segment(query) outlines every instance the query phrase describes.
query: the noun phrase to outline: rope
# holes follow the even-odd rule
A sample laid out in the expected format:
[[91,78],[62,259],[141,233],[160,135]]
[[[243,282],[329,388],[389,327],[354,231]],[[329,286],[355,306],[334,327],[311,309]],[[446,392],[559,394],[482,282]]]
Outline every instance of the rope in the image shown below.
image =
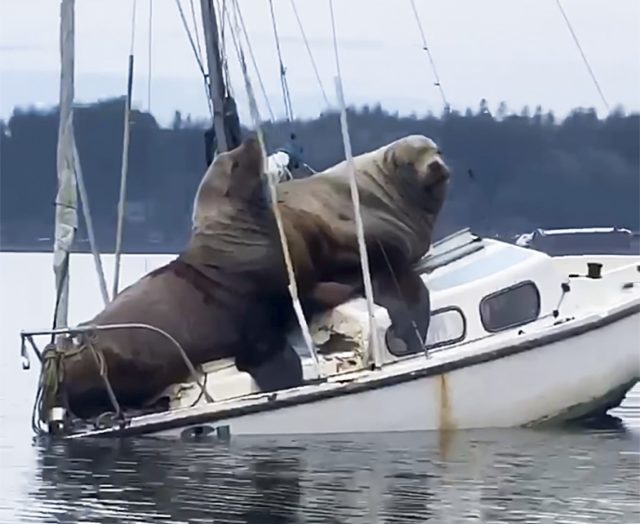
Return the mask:
[[130,55],[133,55],[134,48],[135,30],[135,26],[136,8],[137,0],[133,0],[132,11],[132,24],[131,28],[130,45]]
[[343,141],[350,179],[350,187],[355,219],[362,273],[369,319],[369,330],[370,342],[374,364],[377,368],[382,364],[375,318],[372,283],[366,246],[362,216],[360,212],[360,204],[359,193],[356,180],[355,167],[351,148],[346,109],[341,79],[335,20],[333,6],[333,0],[329,0],[336,65],[337,75],[335,79],[336,89],[341,113],[340,118]]
[[[272,108],[254,55],[253,50],[239,5],[234,1],[234,6],[235,32],[241,33],[238,25],[238,21],[240,22],[247,46],[250,58],[256,74],[270,117],[271,121],[275,121],[275,115]],[[237,52],[238,52],[238,48],[239,40],[237,43],[235,39],[234,31],[231,31],[232,38]],[[229,24],[231,25],[231,20],[227,9],[227,15]]]
[[42,352],[42,365],[37,388],[36,395],[32,411],[32,429],[37,433],[41,433],[42,429],[41,424],[46,422],[46,418],[51,408],[55,406],[58,400],[60,389],[60,385],[63,381],[63,369],[62,362],[63,358],[74,356],[80,352],[83,348],[75,348],[70,350],[66,347],[58,346],[54,343],[49,343]]
[[152,80],[151,82],[152,74],[152,22],[153,10],[152,6],[153,4],[152,0],[149,0],[149,8],[148,31],[148,73],[147,96],[147,109],[150,114],[151,110],[151,92]]
[[317,81],[323,97],[327,106],[331,105],[328,98],[321,80],[316,63],[311,50],[300,18],[296,7],[295,0],[290,0],[291,5],[295,16],[308,54],[314,71],[315,76]]
[[78,188],[82,205],[83,216],[86,224],[87,232],[98,280],[100,290],[104,305],[109,304],[109,297],[101,259],[97,246],[94,231],[88,196],[80,163],[78,151],[74,140],[73,154],[74,154],[75,171]]
[[115,263],[112,299],[116,297],[119,285],[121,253],[126,199],[126,187],[128,172],[129,140],[130,140],[130,122],[131,102],[134,62],[135,17],[136,13],[136,0],[134,0],[132,11],[132,22],[130,51],[128,65],[127,91],[125,104],[122,159],[119,200],[118,207],[116,239],[115,254]]
[[202,51],[200,43],[200,39],[198,31],[198,23],[197,25],[195,10],[193,0],[190,0],[190,8],[194,29],[195,37],[195,41],[197,48],[198,57],[201,62],[202,60]]
[[108,378],[108,369],[102,352],[96,349],[92,341],[92,335],[90,334],[87,338],[87,345],[94,358],[99,371],[100,376],[104,384],[111,403],[115,411],[115,418],[122,418],[122,411],[114,391]]
[[[203,383],[198,379],[198,375],[190,359],[180,344],[173,336],[159,328],[147,324],[131,323],[129,324],[114,324],[91,326],[72,330],[64,329],[52,329],[52,335],[65,333],[86,334],[81,344],[73,344],[73,339],[69,337],[58,339],[59,344],[51,343],[47,345],[41,355],[42,365],[36,395],[32,412],[32,427],[35,433],[41,433],[42,429],[37,422],[46,422],[46,417],[49,411],[58,401],[59,386],[64,380],[62,362],[64,358],[72,357],[86,350],[91,350],[111,403],[115,410],[115,416],[121,418],[121,410],[114,391],[108,378],[106,362],[101,351],[93,345],[95,332],[128,329],[141,329],[154,332],[166,338],[178,351],[193,380],[200,387],[201,394],[197,399],[205,398],[207,402],[215,401],[206,389],[206,374]],[[47,332],[30,332],[28,336],[47,334]]]
[[278,58],[279,64],[281,87],[286,117],[289,122],[293,121],[293,111],[286,76],[286,69],[283,62],[275,16],[272,0],[269,0],[270,11],[274,36]]
[[561,4],[560,0],[556,0],[556,3],[564,19],[570,33],[581,55],[583,61],[594,84],[604,105],[608,112],[610,107],[597,79],[590,65],[574,30]]
[[186,33],[195,58],[199,68],[203,76],[207,76],[202,62],[199,43],[197,45],[193,37],[179,0],[175,0],[175,3],[178,9],[181,20]]
[[[289,284],[288,288],[299,325],[304,339],[315,363],[318,375],[323,376],[319,361],[299,299],[293,266],[278,204],[276,182],[273,175],[263,168],[263,172],[267,172],[266,174],[271,196],[271,204],[278,230],[286,268],[288,274]],[[248,97],[253,121],[262,151],[263,163],[267,161],[264,139],[260,123],[260,116],[248,73],[241,44],[238,48],[241,68]],[[234,0],[234,8],[239,11],[238,1]]]
[[[56,298],[54,306],[54,312],[52,324],[52,329],[56,329],[56,323],[64,286],[68,278],[69,264],[69,255],[68,253],[64,260],[64,264],[62,273],[62,277],[59,282],[56,291]],[[51,333],[51,338],[50,342],[53,343],[55,339],[55,335]]]
[[182,23],[188,38],[190,45],[203,79],[203,84],[208,107],[211,117],[213,117],[214,112],[211,99],[210,101],[208,86],[208,75],[205,70],[197,47],[192,37],[190,29],[179,0],[174,0],[178,9]]
[[[51,409],[57,405],[61,392],[60,386],[64,379],[64,368],[62,363],[65,358],[72,357],[85,350],[85,346],[73,347],[59,347],[55,344],[49,344],[42,353],[42,366],[35,399],[32,411],[31,423],[34,433],[43,433],[42,424],[46,424],[48,415]],[[122,412],[114,392],[108,379],[106,363],[103,354],[94,347],[88,339],[86,347],[91,350],[111,403],[115,410],[115,418],[122,418]],[[103,413],[98,418],[102,417],[107,413]]]
[[222,5],[216,0],[216,4],[218,11],[218,18],[220,21],[220,37],[219,41],[220,43],[221,65],[223,74],[224,84],[226,92],[225,95],[229,96],[233,96],[233,92],[231,84],[231,79],[228,67],[228,61],[226,49],[226,25],[225,14],[227,11],[226,0],[222,0]]
[[435,80],[434,85],[438,87],[446,112],[450,106],[445,95],[444,89],[441,82],[430,50],[427,44],[426,38],[414,0],[410,0],[410,1],[418,29],[420,33],[423,45],[423,50],[427,53]]
[[340,80],[342,78],[341,74],[337,40],[335,19],[333,5],[333,1],[329,0],[329,4],[331,20],[332,32],[333,47],[336,67],[337,76]]

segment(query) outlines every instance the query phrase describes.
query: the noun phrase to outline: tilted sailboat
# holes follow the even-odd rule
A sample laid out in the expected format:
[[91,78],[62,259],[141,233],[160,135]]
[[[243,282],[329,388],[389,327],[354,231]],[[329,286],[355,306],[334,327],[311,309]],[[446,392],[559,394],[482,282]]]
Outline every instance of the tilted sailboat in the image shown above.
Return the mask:
[[[330,433],[455,429],[522,426],[594,417],[619,404],[628,390],[640,379],[638,352],[640,309],[640,256],[588,255],[553,257],[539,251],[477,236],[465,229],[434,244],[416,268],[431,294],[431,320],[424,351],[411,351],[395,336],[386,309],[372,303],[371,295],[342,305],[308,325],[300,318],[300,329],[291,333],[288,341],[302,358],[305,381],[301,386],[267,393],[260,390],[249,374],[238,371],[230,358],[192,367],[192,380],[170,386],[165,392],[166,408],[150,414],[123,413],[112,394],[113,412],[92,420],[70,420],[61,405],[44,414],[48,424],[35,430],[59,433],[68,438],[149,434],[187,437],[215,433],[227,435]],[[216,141],[219,152],[227,147],[217,45],[216,13],[211,0],[202,0]],[[63,0],[61,32],[72,39],[63,41],[63,89],[68,103],[61,104],[61,124],[70,121],[72,95],[69,99],[69,55],[72,51],[73,0]],[[27,356],[27,344],[43,359],[34,336],[69,336],[121,326],[65,327],[64,309],[58,309],[55,330],[22,331],[23,357]],[[65,268],[75,218],[61,215],[74,197],[69,195],[56,216],[56,268]],[[82,177],[68,168],[59,170],[61,196],[75,194],[67,188]],[[59,303],[64,306],[67,272],[58,269]],[[104,374],[105,388],[109,389],[108,368]],[[348,136],[345,132],[345,151],[349,155]],[[66,143],[62,130],[60,144]]]

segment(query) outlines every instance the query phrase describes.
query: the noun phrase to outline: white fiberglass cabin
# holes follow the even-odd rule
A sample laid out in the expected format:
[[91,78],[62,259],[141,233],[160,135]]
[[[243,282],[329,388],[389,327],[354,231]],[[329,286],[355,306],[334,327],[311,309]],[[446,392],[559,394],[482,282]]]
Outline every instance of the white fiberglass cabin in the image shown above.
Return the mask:
[[148,434],[174,436],[200,435],[217,431],[237,435],[328,433],[457,429],[522,426],[579,419],[603,413],[619,404],[640,377],[640,256],[585,255],[554,258],[538,251],[495,240],[480,238],[465,230],[436,243],[419,266],[431,294],[431,321],[427,338],[427,352],[408,354],[388,330],[390,322],[385,309],[377,307],[376,329],[382,361],[370,366],[369,323],[364,299],[352,300],[310,325],[319,360],[318,366],[293,333],[290,340],[303,359],[306,382],[298,388],[262,393],[249,375],[238,371],[231,360],[214,361],[197,370],[210,398],[206,398],[197,382],[178,383],[164,392],[170,399],[170,408],[163,412],[127,417],[103,427],[76,426],[69,437]]

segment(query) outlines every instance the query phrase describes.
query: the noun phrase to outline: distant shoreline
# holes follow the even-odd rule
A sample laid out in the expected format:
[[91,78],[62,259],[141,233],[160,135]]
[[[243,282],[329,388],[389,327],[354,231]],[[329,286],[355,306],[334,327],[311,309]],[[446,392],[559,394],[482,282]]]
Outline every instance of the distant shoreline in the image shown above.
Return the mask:
[[[177,255],[184,247],[177,246],[155,245],[142,245],[138,247],[123,249],[122,254],[143,255],[143,254],[162,255]],[[47,246],[42,246],[30,244],[0,244],[0,253],[14,253],[53,254],[53,245]],[[71,254],[91,254],[91,249],[88,247],[74,247],[70,250]],[[108,250],[99,250],[100,255],[113,256],[115,249]]]

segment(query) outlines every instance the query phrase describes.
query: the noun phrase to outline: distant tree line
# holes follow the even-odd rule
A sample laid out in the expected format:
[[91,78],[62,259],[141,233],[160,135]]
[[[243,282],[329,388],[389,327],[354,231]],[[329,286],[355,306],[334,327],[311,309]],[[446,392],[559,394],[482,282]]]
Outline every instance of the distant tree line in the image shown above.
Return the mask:
[[[484,99],[477,109],[423,117],[394,115],[377,106],[349,110],[349,123],[354,154],[365,152],[407,134],[422,133],[436,140],[454,173],[450,195],[438,225],[438,236],[466,226],[482,234],[507,235],[542,227],[585,227],[605,224],[640,229],[640,116],[618,109],[602,120],[590,109],[577,109],[559,123],[553,114],[539,108],[511,113],[503,103],[495,114],[491,114]],[[182,248],[188,237],[194,194],[205,169],[204,123],[182,117],[177,111],[171,127],[161,127],[151,114],[134,110],[132,118],[124,243],[125,251],[175,251]],[[0,249],[51,250],[56,186],[57,109],[46,112],[16,110],[8,122],[0,121]],[[123,99],[114,99],[75,109],[75,131],[81,165],[86,182],[99,248],[106,253],[114,248],[123,134]],[[288,142],[292,131],[302,148],[305,162],[319,171],[344,159],[338,114],[328,112],[314,119],[264,124],[269,152]],[[77,249],[89,248],[80,212],[80,228],[76,236]]]

